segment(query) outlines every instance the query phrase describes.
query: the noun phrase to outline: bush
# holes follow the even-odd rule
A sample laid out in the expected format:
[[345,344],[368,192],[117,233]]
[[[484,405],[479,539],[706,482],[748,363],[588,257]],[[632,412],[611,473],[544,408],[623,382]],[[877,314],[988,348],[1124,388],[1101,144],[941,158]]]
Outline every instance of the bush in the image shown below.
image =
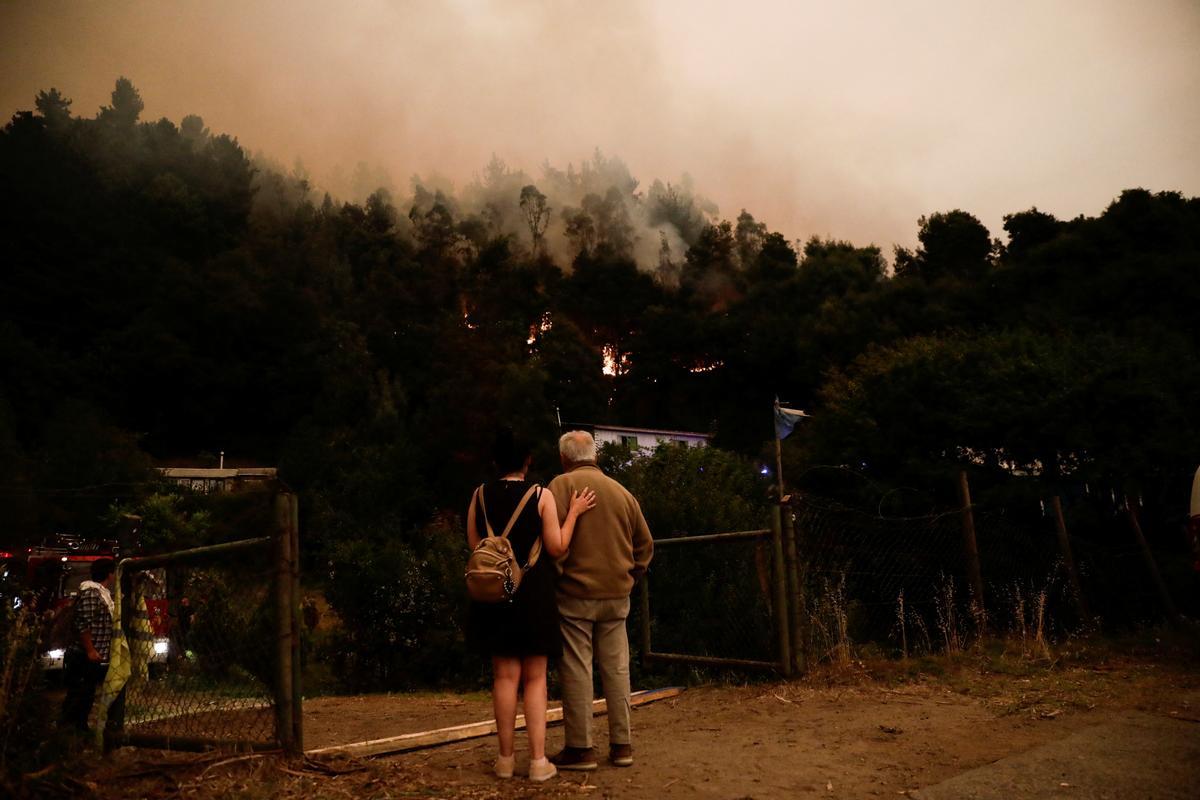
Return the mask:
[[348,690],[401,689],[464,683],[475,672],[466,667],[462,622],[467,608],[462,574],[465,555],[465,533],[453,517],[438,518],[410,537],[381,534],[337,543],[331,547],[326,597],[341,620],[343,628],[332,637],[330,658]]
[[750,461],[733,453],[710,447],[686,447],[664,443],[648,456],[639,455],[620,445],[608,444],[601,446],[597,460],[605,472],[619,481],[638,498],[652,533],[658,539],[685,533],[694,535],[752,529],[763,526],[766,521],[766,484]]
[[57,708],[47,705],[43,691],[41,670],[38,661],[42,628],[37,612],[25,605],[15,608],[16,590],[6,575],[0,578],[0,789],[13,790],[14,780],[20,773],[36,770],[47,759],[52,757],[43,745],[49,742]]
[[[714,656],[771,660],[773,644],[770,605],[769,552],[764,540],[735,540],[659,547],[650,568],[652,619],[652,640],[656,651]],[[601,447],[599,464],[637,497],[655,539],[764,528],[768,521],[767,486],[752,462],[729,452],[708,447],[691,449],[665,443],[649,455],[640,455],[616,444]],[[642,624],[637,602],[629,625],[634,632]]]
[[264,686],[272,687],[277,666],[275,602],[268,568],[252,559],[248,562],[196,569],[188,572],[185,582],[185,594],[194,601],[193,619],[187,637],[187,648],[193,653],[200,673],[213,680],[240,683],[245,675],[251,676]]

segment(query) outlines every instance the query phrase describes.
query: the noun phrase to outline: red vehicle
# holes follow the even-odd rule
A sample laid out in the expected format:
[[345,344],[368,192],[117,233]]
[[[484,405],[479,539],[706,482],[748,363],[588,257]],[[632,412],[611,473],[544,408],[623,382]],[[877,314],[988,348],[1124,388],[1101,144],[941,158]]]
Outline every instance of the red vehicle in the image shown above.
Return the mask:
[[1200,574],[1200,468],[1198,468],[1194,477],[1190,500],[1189,517],[1187,527],[1188,536],[1193,556],[1193,569]]
[[[75,537],[58,535],[54,542],[27,549],[26,570],[26,585],[31,592],[36,608],[44,614],[57,614],[75,598],[83,581],[89,580],[92,562],[105,558],[120,560],[119,548],[115,542],[84,542]],[[146,603],[155,640],[151,664],[162,664],[168,659],[170,646],[170,627],[166,598],[147,598]],[[45,670],[62,670],[65,651],[60,647],[55,647],[42,654],[42,665]]]

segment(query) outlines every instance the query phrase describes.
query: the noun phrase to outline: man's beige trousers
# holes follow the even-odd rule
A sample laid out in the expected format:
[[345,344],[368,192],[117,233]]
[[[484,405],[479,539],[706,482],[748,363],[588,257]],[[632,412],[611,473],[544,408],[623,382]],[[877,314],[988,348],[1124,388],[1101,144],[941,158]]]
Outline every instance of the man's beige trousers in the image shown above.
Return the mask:
[[592,747],[593,651],[598,664],[607,707],[611,744],[631,744],[629,650],[626,623],[630,608],[630,598],[595,600],[586,600],[558,594],[558,604],[563,642],[563,654],[560,666],[560,678],[562,687],[566,747]]

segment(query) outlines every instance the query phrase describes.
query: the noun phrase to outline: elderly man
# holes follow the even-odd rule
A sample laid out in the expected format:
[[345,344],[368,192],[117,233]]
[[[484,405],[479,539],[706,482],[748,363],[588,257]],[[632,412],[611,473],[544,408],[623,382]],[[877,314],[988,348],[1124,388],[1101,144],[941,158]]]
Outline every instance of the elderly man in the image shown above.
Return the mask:
[[560,521],[575,491],[591,487],[596,495],[596,507],[578,520],[569,552],[561,559],[557,594],[564,648],[560,665],[565,729],[565,748],[551,759],[561,770],[592,770],[598,767],[592,745],[593,651],[598,663],[608,710],[610,737],[609,762],[618,767],[633,764],[630,724],[629,650],[626,623],[630,608],[630,593],[635,582],[646,570],[653,554],[653,540],[637,500],[624,487],[597,468],[595,443],[589,432],[571,431],[560,437],[560,455],[564,472],[548,484],[559,506]]

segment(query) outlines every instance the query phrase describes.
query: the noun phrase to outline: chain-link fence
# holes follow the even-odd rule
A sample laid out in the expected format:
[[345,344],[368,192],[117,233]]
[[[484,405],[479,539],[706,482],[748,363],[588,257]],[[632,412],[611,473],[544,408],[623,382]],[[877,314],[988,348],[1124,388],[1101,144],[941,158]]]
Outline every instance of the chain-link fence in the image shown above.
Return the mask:
[[845,654],[849,642],[886,641],[899,632],[901,619],[907,616],[931,629],[938,604],[947,592],[963,591],[965,573],[963,539],[957,514],[888,520],[814,496],[794,496],[788,508],[795,533],[801,599],[797,629],[802,642],[799,649],[820,658]]
[[714,666],[751,666],[774,667],[780,664],[779,642],[772,614],[776,570],[771,529],[656,540],[652,575],[643,579],[641,586],[641,622],[643,657],[647,661],[675,661]]
[[[124,718],[109,730],[110,743],[179,749],[300,749],[302,740],[299,686],[297,571],[293,497],[285,494],[276,499],[281,524],[275,535],[153,556],[123,560],[117,569],[122,588],[121,625],[130,651],[129,679],[108,714]],[[109,671],[124,667],[114,658]]]
[[1168,555],[1141,548],[1119,518],[1109,520],[1118,545],[1068,534],[1071,511],[1061,515],[1058,500],[1019,510],[966,508],[918,517],[887,518],[809,495],[794,495],[789,507],[797,551],[798,619],[794,631],[795,650],[818,660],[847,658],[850,644],[870,645],[888,655],[957,648],[969,636],[990,633],[1051,636],[1096,623],[1125,624],[1161,618],[1165,610],[1155,582],[1158,565],[1172,563]]
[[[1106,624],[1133,624],[1172,615],[1170,566],[1177,560],[1139,545],[1120,509],[1106,509],[1107,531],[1083,522],[1094,510],[1078,504],[1064,511],[1058,499],[1018,510],[970,507],[917,517],[886,517],[811,495],[792,495],[772,529],[659,540],[636,618],[645,660],[725,667],[770,667],[786,673],[820,661],[846,661],[865,650],[888,656],[955,650],[985,634],[1015,635],[1045,652],[1047,641],[1101,620]],[[1072,535],[1074,520],[1095,537]]]

